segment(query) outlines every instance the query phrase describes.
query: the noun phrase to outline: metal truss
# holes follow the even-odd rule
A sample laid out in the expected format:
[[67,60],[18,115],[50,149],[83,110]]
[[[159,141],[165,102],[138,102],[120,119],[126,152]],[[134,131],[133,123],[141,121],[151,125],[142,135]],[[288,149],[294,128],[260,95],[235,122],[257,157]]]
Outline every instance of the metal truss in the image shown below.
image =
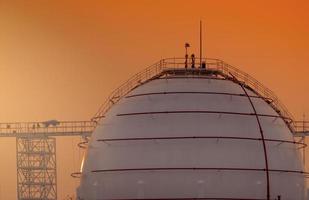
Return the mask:
[[36,122],[20,122],[4,123],[0,123],[0,137],[32,137],[63,136],[84,136],[82,137],[90,136],[96,125],[96,123],[91,121],[66,121],[48,120],[50,121]]
[[48,137],[17,137],[16,140],[17,164],[17,188],[18,200],[56,200],[57,198],[56,159],[56,139]]
[[48,120],[50,121],[38,122],[24,122],[4,123],[0,123],[0,137],[16,137],[16,150],[17,172],[17,196],[18,200],[57,200],[57,192],[56,147],[56,136],[82,136],[84,139],[90,136],[96,125],[94,122],[88,121],[66,121]]

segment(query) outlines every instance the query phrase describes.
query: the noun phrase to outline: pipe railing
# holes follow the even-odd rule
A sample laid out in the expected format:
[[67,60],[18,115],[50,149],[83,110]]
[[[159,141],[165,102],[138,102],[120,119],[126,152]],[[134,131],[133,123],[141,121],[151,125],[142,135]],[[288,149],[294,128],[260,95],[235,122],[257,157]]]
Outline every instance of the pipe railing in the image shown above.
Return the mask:
[[300,133],[302,133],[309,132],[309,121],[295,121],[293,122],[294,124],[295,132]]
[[[264,98],[277,112],[281,116],[285,119],[285,121],[293,133],[297,130],[296,129],[293,116],[292,115],[285,106],[273,92],[258,81],[254,78],[248,74],[230,65],[219,59],[215,59],[203,58],[201,64],[199,58],[196,58],[195,66],[195,70],[205,70],[214,71],[226,78],[232,79],[247,87],[252,89],[256,94]],[[93,121],[98,122],[107,112],[111,107],[132,90],[148,81],[156,78],[166,74],[165,72],[173,70],[178,71],[181,69],[185,70],[185,58],[166,58],[168,59],[163,59],[157,62],[138,73],[133,76],[112,92],[105,102],[99,109],[92,119]],[[188,71],[192,67],[192,63],[191,59],[188,59]],[[206,66],[206,70],[201,68],[203,62]]]

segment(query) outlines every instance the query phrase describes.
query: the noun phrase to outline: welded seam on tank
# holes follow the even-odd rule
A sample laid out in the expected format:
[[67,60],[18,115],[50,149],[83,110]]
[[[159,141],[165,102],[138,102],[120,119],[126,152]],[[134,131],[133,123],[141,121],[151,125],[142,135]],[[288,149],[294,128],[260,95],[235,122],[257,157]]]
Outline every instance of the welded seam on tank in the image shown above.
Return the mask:
[[[138,200],[268,200],[266,199],[262,199],[258,198],[260,199],[254,198],[225,198],[215,197],[199,198],[194,197],[190,198],[159,198],[143,199],[139,198]],[[137,200],[136,198],[134,199],[107,199],[110,200]],[[99,200],[107,200],[105,199],[96,199]],[[268,199],[271,200],[279,200],[277,199]]]
[[[143,93],[131,95],[126,96],[125,98],[139,97],[141,96],[158,95],[175,94],[190,94],[213,95],[221,95],[234,96],[247,97],[246,94],[229,93],[223,92],[186,92],[183,91],[179,92],[159,92],[147,93]],[[273,101],[269,98],[265,98],[260,96],[255,95],[257,96],[250,95],[251,98],[256,98],[265,100],[269,101]]]
[[258,125],[260,133],[262,140],[264,154],[265,164],[266,175],[267,187],[267,194],[266,198],[269,199],[270,199],[270,180],[269,171],[268,158],[266,144],[264,135],[263,130],[261,125],[260,120],[259,118],[260,114],[258,115],[255,107],[251,99],[243,85],[240,82],[239,84],[240,86],[243,90],[247,96],[250,103],[254,112]]
[[268,172],[288,173],[292,173],[309,175],[309,172],[306,172],[298,170],[294,170],[276,169],[270,169],[266,170],[265,168],[229,168],[209,167],[170,167],[166,168],[160,167],[155,167],[153,168],[126,168],[106,169],[101,169],[93,170],[90,172],[96,173],[113,172],[117,172],[136,171],[182,171],[207,170],[211,171],[215,170],[222,171],[252,171],[263,172],[270,171]]
[[[145,137],[125,138],[113,138],[97,139],[97,141],[102,142],[124,141],[137,141],[156,140],[174,140],[193,139],[221,139],[240,140],[248,140],[259,141],[263,140],[261,138],[241,137],[236,137],[216,136],[177,136],[175,137]],[[275,139],[264,139],[265,141],[270,142],[288,143],[291,144],[301,145],[300,149],[301,148],[305,148],[307,145],[304,143],[292,141]]]
[[223,114],[236,115],[255,116],[268,117],[279,118],[287,120],[289,120],[289,119],[282,116],[276,115],[265,114],[249,113],[231,112],[224,111],[220,111],[202,110],[180,110],[176,111],[160,111],[140,112],[124,113],[120,113],[115,116],[125,116],[138,115],[142,115],[161,114],[189,114],[193,113],[206,114]]

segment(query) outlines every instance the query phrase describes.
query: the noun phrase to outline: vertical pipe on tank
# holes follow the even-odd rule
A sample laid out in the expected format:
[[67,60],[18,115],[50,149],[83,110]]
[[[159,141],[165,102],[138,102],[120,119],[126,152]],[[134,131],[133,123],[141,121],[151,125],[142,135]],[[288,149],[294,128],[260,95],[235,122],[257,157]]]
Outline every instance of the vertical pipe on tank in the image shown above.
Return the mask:
[[252,101],[250,96],[247,92],[243,85],[240,82],[239,84],[247,97],[251,105],[255,115],[259,128],[259,129],[261,136],[263,146],[265,162],[266,179],[267,183],[267,200],[270,200],[270,185],[269,168],[268,161],[267,150],[264,135],[262,127],[260,122],[259,117],[257,114],[256,108],[255,107]]
[[202,68],[202,22],[200,19],[200,68]]

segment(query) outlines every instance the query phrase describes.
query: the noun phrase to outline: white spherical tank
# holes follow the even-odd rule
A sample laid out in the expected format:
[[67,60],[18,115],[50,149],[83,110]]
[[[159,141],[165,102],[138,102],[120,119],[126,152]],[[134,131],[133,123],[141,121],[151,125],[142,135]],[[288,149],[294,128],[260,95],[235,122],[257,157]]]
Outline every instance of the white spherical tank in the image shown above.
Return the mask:
[[106,199],[114,200],[151,199],[207,199],[234,200],[238,199],[255,200],[272,200],[276,199],[289,200],[302,200],[306,199],[305,177],[299,149],[303,148],[303,144],[295,142],[286,118],[271,105],[271,99],[265,98],[242,82],[213,73],[208,72],[204,69],[178,69],[176,73],[162,73],[134,87],[114,104],[99,122],[91,138],[83,168],[81,183],[78,189],[78,198],[83,200]]

